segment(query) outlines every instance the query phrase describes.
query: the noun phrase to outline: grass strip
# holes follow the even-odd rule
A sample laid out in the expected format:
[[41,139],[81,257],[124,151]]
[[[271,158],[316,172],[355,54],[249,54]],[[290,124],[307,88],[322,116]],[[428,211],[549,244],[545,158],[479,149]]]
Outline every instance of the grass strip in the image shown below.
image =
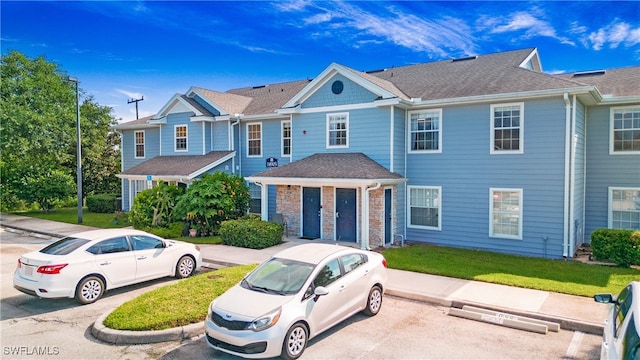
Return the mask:
[[640,271],[636,269],[587,264],[575,261],[556,260],[510,255],[483,251],[425,245],[411,245],[405,247],[388,249],[383,252],[388,264],[389,268],[499,284],[581,296],[590,297],[597,293],[611,293],[616,294],[631,281],[640,281]]
[[253,264],[231,267],[199,274],[189,278],[181,280],[174,284],[162,287],[144,294],[121,305],[104,319],[104,325],[113,329],[138,331],[167,329],[204,321],[211,301],[222,294],[228,289],[237,283],[250,271],[257,265]]

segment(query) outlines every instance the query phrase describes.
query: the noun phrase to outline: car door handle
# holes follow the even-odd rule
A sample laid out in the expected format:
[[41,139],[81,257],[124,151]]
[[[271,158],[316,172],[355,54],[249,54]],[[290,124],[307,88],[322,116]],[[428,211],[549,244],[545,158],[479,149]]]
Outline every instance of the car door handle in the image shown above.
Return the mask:
[[136,259],[140,260],[143,260],[147,258],[146,256],[141,256]]
[[108,261],[106,261],[99,264],[102,266],[110,265],[112,263]]
[[346,286],[342,285],[341,285],[339,289],[339,292],[343,292],[346,288]]
[[369,274],[369,270],[365,270],[364,272],[364,276],[368,276]]

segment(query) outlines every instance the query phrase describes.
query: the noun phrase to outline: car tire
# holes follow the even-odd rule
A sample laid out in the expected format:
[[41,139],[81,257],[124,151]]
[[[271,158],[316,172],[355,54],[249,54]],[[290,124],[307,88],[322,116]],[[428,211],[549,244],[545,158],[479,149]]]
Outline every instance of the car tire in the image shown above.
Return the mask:
[[88,276],[80,281],[76,289],[75,299],[81,304],[85,305],[95,302],[101,298],[105,290],[104,281],[100,278],[96,276]]
[[301,323],[296,323],[287,331],[282,347],[281,357],[286,360],[292,360],[296,359],[300,357],[304,351],[306,347],[308,339],[308,331],[305,325]]
[[363,311],[363,313],[369,316],[373,316],[377,314],[380,310],[382,305],[382,297],[383,295],[381,287],[375,284],[371,289],[368,295],[365,308]]
[[186,278],[192,275],[195,271],[195,262],[192,257],[187,255],[183,255],[179,260],[176,265],[175,273],[175,277],[179,279]]

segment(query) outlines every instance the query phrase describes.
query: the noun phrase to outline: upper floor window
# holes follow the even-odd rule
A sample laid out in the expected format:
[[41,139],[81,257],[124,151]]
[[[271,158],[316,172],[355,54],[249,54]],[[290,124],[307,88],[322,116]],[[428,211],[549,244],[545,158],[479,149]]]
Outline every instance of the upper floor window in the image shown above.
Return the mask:
[[282,132],[282,156],[291,156],[291,121],[283,121],[281,122]]
[[143,131],[135,131],[134,135],[135,139],[135,158],[144,158],[145,156],[145,132]]
[[609,228],[618,229],[640,230],[640,188],[609,188],[609,199],[610,203],[609,208]]
[[441,108],[436,110],[427,110],[409,113],[410,121],[410,127],[409,152],[441,152],[441,142],[442,138],[441,123],[442,112]]
[[187,125],[176,125],[174,129],[175,129],[175,151],[188,151],[187,147],[188,141],[187,142],[188,129]]
[[409,227],[425,228],[437,230],[441,230],[441,200],[441,187],[428,187],[408,186],[409,196]]
[[510,104],[503,104],[491,105],[491,154],[512,153],[520,154],[523,153],[523,136],[524,128],[523,123],[524,103],[512,103]]
[[523,194],[522,189],[492,189],[490,191],[490,236],[502,238],[522,239],[522,204]]
[[640,152],[640,107],[633,108],[611,108],[611,128],[610,153],[614,153],[618,154],[625,153],[636,153]]
[[349,117],[349,113],[338,113],[334,114],[327,114],[327,148],[348,148],[348,139]]
[[247,152],[248,156],[262,156],[262,128],[261,123],[248,123],[247,126]]

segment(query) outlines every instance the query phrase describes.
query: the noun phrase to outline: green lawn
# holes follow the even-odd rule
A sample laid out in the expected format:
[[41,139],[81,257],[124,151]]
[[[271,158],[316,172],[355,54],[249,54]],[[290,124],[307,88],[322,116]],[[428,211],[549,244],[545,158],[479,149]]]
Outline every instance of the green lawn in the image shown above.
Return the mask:
[[[132,225],[128,222],[127,216],[121,216],[121,220],[116,224],[114,222],[115,217],[113,213],[98,213],[88,212],[86,208],[83,209],[83,220],[82,225],[100,228],[118,228],[130,226]],[[12,214],[23,216],[38,218],[55,221],[73,224],[77,224],[77,207],[72,207],[70,208],[60,208],[52,210],[48,212],[37,211],[21,212],[15,212]]]
[[640,270],[588,264],[575,261],[555,260],[517,256],[480,251],[425,245],[412,245],[401,248],[386,249],[383,253],[390,268],[493,283],[589,297],[597,293],[610,293],[617,294],[629,281],[640,281]]

